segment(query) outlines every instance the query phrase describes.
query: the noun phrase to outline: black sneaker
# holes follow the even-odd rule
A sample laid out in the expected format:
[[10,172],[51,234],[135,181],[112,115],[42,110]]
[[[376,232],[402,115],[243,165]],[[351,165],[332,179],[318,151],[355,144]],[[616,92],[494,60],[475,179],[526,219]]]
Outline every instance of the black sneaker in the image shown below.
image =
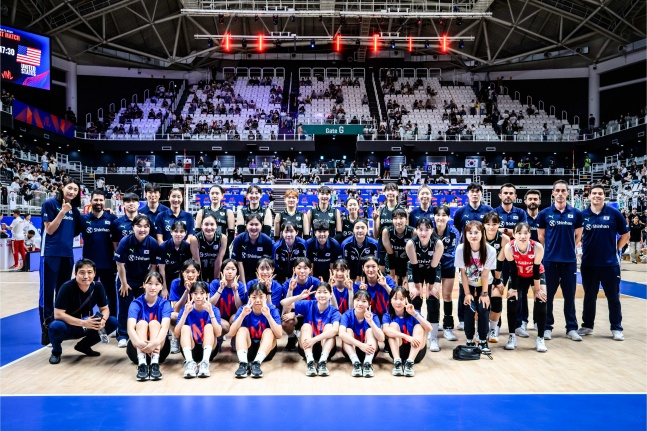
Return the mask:
[[160,371],[160,365],[157,363],[152,363],[149,368],[149,372],[150,380],[155,380],[153,381],[161,380],[162,378],[162,374]]
[[296,351],[297,349],[297,344],[298,340],[296,336],[289,336],[288,339],[286,346],[286,351]]
[[389,354],[390,352],[390,347],[388,343],[389,342],[386,342],[383,350],[386,354]]
[[147,365],[145,364],[140,364],[142,365],[138,365],[138,371],[136,377],[137,381],[144,381],[149,380],[149,370]]
[[77,343],[74,347],[75,350],[84,354],[87,356],[93,357],[97,357],[101,355],[101,353],[99,352],[94,351],[91,347],[87,346],[84,346],[79,343]]
[[488,342],[484,340],[479,342],[479,348],[483,354],[490,354],[491,352],[490,347],[489,349]]
[[259,378],[263,377],[263,373],[261,369],[261,363],[257,361],[253,361],[251,365],[251,377],[254,378]]
[[466,345],[466,346],[471,347],[476,347],[476,343],[472,340],[467,340]]
[[327,367],[327,365],[326,361],[320,361],[317,367],[319,376],[329,376],[330,373]]
[[374,374],[373,367],[371,363],[364,363],[363,366],[363,376],[367,378],[370,378],[374,376]]
[[245,378],[248,376],[249,368],[249,364],[247,363],[242,362],[238,364],[240,365],[239,366],[235,373],[235,377],[240,379]]
[[61,355],[59,354],[60,355],[51,354],[50,358],[49,359],[49,363],[53,365],[58,364],[60,363],[61,359]]
[[311,361],[307,363],[306,376],[311,377],[313,377],[317,375],[317,371],[316,366],[314,361]]

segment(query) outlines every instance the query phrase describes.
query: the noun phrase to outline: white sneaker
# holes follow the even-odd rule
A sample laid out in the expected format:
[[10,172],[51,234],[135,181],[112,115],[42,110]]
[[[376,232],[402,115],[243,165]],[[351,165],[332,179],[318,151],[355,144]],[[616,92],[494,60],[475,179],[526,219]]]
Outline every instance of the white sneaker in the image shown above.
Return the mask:
[[460,331],[464,331],[464,322],[459,322],[458,326],[455,328]]
[[195,361],[190,361],[185,364],[185,370],[183,376],[184,378],[189,379],[196,377],[198,369],[198,366]]
[[443,332],[444,338],[448,341],[456,341],[457,339],[451,328],[446,328],[448,329],[444,329]]
[[515,329],[515,335],[523,338],[527,338],[529,337],[529,333],[527,331],[525,322],[524,322],[521,327]]
[[571,330],[567,332],[566,336],[574,341],[582,341],[582,337],[581,336],[578,332],[577,330]]
[[592,335],[594,332],[592,328],[581,327],[581,328],[577,330],[577,333],[582,336],[588,335]]
[[438,339],[437,337],[431,337],[429,340],[429,348],[430,352],[439,352],[440,350]]
[[197,374],[197,376],[202,378],[211,376],[210,375],[209,366],[209,363],[204,360],[200,362],[199,366],[199,370]]
[[508,350],[515,350],[517,346],[516,337],[516,336],[511,334],[509,337],[508,341],[505,346],[505,349]]
[[126,339],[120,339],[117,344],[118,347],[121,348],[126,348],[128,344],[128,340]]
[[624,341],[625,338],[623,332],[619,330],[612,330],[613,340],[620,341]]
[[547,348],[544,341],[544,338],[538,337],[536,339],[536,349],[537,351],[542,353],[547,351]]
[[552,340],[552,330],[548,329],[547,328],[544,332],[544,340]]
[[172,338],[171,339],[171,345],[170,352],[171,354],[175,354],[180,353],[181,349],[180,348],[180,344],[179,339],[178,339],[174,337]]
[[488,342],[494,343],[498,343],[499,338],[498,335],[498,326],[497,329],[491,329],[488,335]]
[[428,342],[429,341],[430,341],[432,337],[432,333],[430,332],[428,332],[426,336]]

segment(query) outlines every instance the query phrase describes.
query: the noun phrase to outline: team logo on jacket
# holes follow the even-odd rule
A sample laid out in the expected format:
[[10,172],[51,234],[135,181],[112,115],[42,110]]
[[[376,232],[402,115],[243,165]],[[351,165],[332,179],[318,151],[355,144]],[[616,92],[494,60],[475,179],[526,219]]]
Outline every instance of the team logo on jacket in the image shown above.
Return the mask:
[[300,216],[296,216],[296,220],[299,221],[303,220],[302,219],[302,217]]

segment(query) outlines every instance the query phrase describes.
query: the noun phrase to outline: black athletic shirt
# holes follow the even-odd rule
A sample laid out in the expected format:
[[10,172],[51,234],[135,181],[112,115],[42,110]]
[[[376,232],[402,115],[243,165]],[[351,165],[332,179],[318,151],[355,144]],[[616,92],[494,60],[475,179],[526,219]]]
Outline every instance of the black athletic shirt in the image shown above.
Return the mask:
[[214,278],[215,262],[218,256],[220,249],[220,244],[222,236],[221,232],[216,232],[212,241],[207,241],[202,231],[195,234],[198,241],[198,247],[201,266],[202,268],[201,272],[203,281],[211,282]]
[[406,275],[407,265],[408,258],[406,254],[406,242],[413,237],[414,228],[406,225],[404,231],[401,235],[398,235],[394,226],[389,226],[387,229],[390,243],[394,253],[393,257],[389,256],[389,268],[395,270],[397,275],[403,276]]
[[315,220],[328,220],[329,224],[329,233],[330,237],[334,237],[336,232],[336,217],[338,209],[330,207],[325,211],[321,210],[318,205],[310,210],[311,214],[311,226],[315,226],[314,225]]
[[[279,212],[279,229],[283,224],[284,222],[288,221],[292,223],[296,226],[296,230],[298,231],[298,236],[303,238],[304,233],[303,220],[305,216],[303,213],[297,210],[294,214],[289,214],[286,210]],[[275,232],[275,233],[276,236],[279,233]]]

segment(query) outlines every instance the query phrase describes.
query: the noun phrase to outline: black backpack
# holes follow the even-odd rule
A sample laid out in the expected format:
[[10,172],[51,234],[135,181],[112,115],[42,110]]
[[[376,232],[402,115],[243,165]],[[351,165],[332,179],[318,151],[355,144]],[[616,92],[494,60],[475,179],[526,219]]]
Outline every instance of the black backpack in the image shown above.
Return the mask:
[[[463,361],[476,360],[480,359],[482,352],[479,347],[473,346],[459,345],[453,349],[453,359],[456,360]],[[489,354],[485,354],[492,360],[493,360],[492,356]]]

